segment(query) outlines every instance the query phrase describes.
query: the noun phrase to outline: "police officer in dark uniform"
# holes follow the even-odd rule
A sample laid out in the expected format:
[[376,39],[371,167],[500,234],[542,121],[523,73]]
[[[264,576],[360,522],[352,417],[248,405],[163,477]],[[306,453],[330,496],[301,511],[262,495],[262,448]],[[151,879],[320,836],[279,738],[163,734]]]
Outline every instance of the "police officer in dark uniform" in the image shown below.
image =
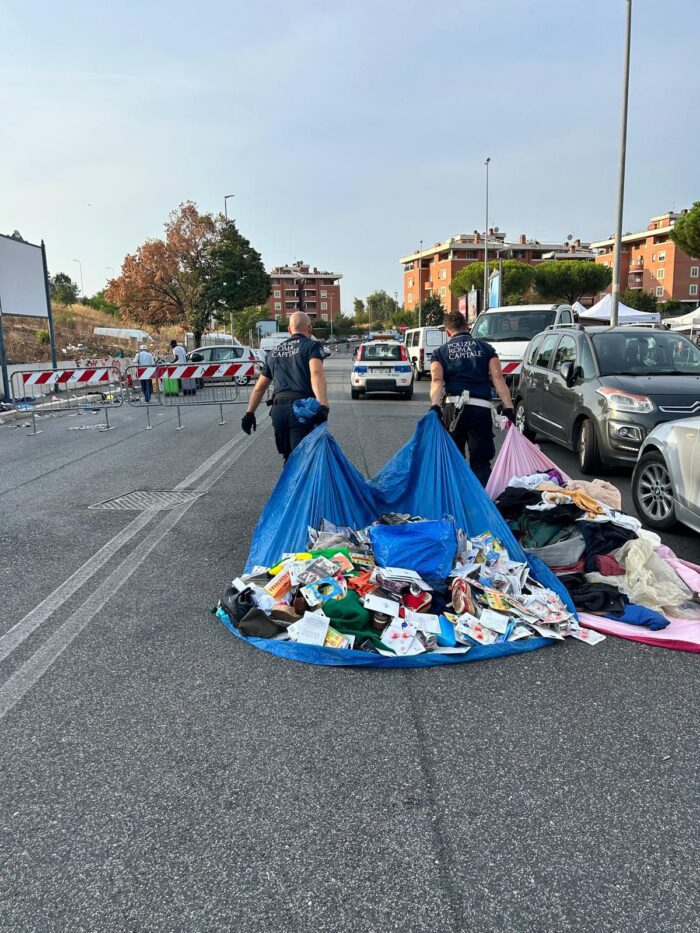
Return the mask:
[[[256,429],[255,411],[271,383],[275,386],[271,412],[277,448],[286,463],[292,451],[318,424],[327,421],[329,412],[327,394],[327,387],[320,342],[311,338],[312,328],[310,317],[305,312],[295,312],[291,317],[289,323],[290,338],[270,351],[250,398],[246,413],[241,422],[242,431],[249,434]],[[314,398],[321,404],[317,413],[311,421],[300,422],[293,411],[295,400]]]
[[431,364],[431,395],[432,409],[439,415],[462,454],[468,447],[470,467],[483,486],[487,484],[491,471],[491,461],[495,453],[492,416],[491,385],[495,389],[502,403],[502,412],[513,424],[515,420],[511,396],[501,370],[499,358],[490,344],[472,337],[468,330],[465,318],[460,312],[451,312],[445,315],[445,327],[449,340],[433,353]]

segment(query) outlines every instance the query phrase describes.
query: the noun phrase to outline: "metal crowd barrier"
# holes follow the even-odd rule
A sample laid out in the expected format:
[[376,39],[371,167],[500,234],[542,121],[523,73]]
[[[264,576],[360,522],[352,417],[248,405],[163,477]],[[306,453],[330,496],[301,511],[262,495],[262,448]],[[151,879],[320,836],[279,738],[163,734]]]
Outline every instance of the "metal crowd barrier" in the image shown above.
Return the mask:
[[16,412],[32,415],[32,437],[42,432],[36,430],[36,414],[71,411],[105,411],[105,430],[112,430],[109,421],[109,410],[123,405],[122,379],[117,369],[110,366],[50,370],[27,370],[13,372],[11,379],[11,394]]
[[[151,430],[150,411],[154,406],[176,408],[178,419],[178,430],[182,429],[181,409],[209,405],[219,405],[220,425],[225,424],[223,404],[247,403],[260,370],[260,363],[248,361],[215,364],[170,364],[150,366],[128,366],[125,375],[126,394],[129,406],[146,409],[147,430]],[[149,382],[152,394],[148,402],[145,396]]]

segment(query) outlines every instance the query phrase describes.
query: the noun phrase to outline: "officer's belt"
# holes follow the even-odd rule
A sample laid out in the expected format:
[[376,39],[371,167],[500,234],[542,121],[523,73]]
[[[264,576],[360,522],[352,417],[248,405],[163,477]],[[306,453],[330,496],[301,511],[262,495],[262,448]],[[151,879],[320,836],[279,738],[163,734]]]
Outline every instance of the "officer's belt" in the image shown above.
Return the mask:
[[[489,400],[481,399],[470,397],[468,401],[463,406],[472,406],[483,407],[491,409],[493,403]],[[461,400],[461,395],[445,396],[445,402],[449,404],[456,405]]]
[[309,397],[306,393],[302,393],[289,391],[282,391],[275,394],[273,398],[273,405],[281,404]]

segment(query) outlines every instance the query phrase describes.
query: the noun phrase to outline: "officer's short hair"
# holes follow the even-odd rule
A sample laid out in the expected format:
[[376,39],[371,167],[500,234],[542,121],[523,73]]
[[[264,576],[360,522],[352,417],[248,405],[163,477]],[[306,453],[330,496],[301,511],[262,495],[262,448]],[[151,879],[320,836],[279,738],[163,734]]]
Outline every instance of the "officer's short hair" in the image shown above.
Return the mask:
[[465,316],[460,311],[452,311],[446,313],[444,317],[444,326],[451,331],[462,332],[468,329]]

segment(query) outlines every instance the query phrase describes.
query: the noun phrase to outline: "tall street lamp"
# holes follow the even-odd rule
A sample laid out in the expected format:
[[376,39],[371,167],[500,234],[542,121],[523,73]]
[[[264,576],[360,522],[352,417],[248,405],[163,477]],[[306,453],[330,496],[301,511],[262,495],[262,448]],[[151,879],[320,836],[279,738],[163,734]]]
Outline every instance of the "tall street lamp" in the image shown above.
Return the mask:
[[422,261],[423,241],[420,239],[419,250],[419,323],[419,329],[422,325],[422,298],[423,294],[422,279]]
[[485,226],[484,255],[484,280],[483,293],[482,310],[488,309],[488,246],[489,224],[489,167],[491,159],[488,156],[485,162],[486,171]]
[[620,280],[624,194],[628,108],[631,31],[632,9],[632,0],[626,0],[627,6],[626,32],[622,106],[621,133],[618,186],[617,219],[614,250],[612,288],[611,289],[611,310],[610,325],[615,327],[618,323],[619,309]]
[[81,288],[81,297],[83,300],[85,296],[84,293],[83,278],[82,265],[81,260],[77,259],[72,260],[79,265],[80,276]]
[[227,200],[236,196],[233,194],[229,194],[224,197],[224,211],[226,220],[228,220],[227,205]]

